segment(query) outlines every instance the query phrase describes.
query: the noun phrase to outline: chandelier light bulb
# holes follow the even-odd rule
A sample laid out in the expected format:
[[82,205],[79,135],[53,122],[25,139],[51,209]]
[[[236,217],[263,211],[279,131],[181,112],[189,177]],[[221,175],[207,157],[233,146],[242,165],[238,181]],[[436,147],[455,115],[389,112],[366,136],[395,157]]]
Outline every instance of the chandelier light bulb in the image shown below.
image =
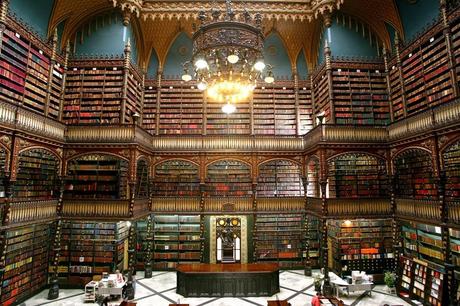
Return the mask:
[[264,62],[260,60],[258,61],[254,64],[254,68],[258,71],[262,71],[265,67],[266,66]]
[[195,63],[195,67],[198,69],[204,69],[208,67],[208,66],[207,62],[203,59],[198,59]]
[[266,83],[270,84],[274,82],[274,77],[270,74],[266,76],[264,80]]
[[238,62],[239,58],[237,54],[233,53],[233,54],[228,55],[227,59],[229,63],[230,62],[232,64],[234,64]]
[[197,84],[197,88],[202,91],[206,89],[207,88],[207,84],[204,82],[202,81]]
[[190,74],[186,73],[185,72],[182,76],[182,80],[186,82],[190,81],[192,78],[192,76]]
[[235,112],[236,110],[236,109],[235,105],[234,105],[229,102],[226,103],[226,104],[222,106],[222,111],[227,114],[231,114]]

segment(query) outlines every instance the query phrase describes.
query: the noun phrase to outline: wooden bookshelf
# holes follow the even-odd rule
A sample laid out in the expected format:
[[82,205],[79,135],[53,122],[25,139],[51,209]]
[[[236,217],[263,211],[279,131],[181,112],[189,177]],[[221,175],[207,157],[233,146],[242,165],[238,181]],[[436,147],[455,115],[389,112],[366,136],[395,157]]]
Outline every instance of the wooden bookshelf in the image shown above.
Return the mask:
[[161,197],[195,197],[200,195],[200,181],[198,171],[199,171],[198,166],[190,162],[182,160],[171,160],[159,164],[155,166],[154,179],[154,191],[153,189],[154,196]]
[[304,255],[306,234],[303,225],[302,214],[281,214],[283,215],[258,214],[256,219],[254,235],[255,245],[255,260],[259,262],[271,262],[278,263],[281,268],[289,269],[302,267]]
[[402,77],[404,81],[404,85],[406,98],[406,109],[408,115],[418,113],[429,109],[437,105],[449,102],[453,100],[453,90],[450,78],[446,42],[441,24],[437,24],[414,44],[404,49],[401,53],[401,59]]
[[5,235],[6,243],[5,249],[2,260],[4,264],[3,271],[3,276],[1,273],[1,288],[0,303],[3,305],[16,305],[42,289],[47,285],[48,261],[48,247],[51,243],[49,231],[49,224],[38,224],[6,230],[3,234]]
[[327,73],[324,67],[318,71],[313,77],[313,86],[312,90],[314,95],[314,105],[313,112],[315,119],[318,114],[324,114],[323,124],[331,120],[331,114],[329,94],[330,89],[328,83],[328,78]]
[[[52,66],[50,49],[42,50],[40,45],[34,43],[27,37],[18,33],[13,29],[18,24],[11,24],[4,30],[3,35],[0,62],[0,99],[17,105],[21,105],[25,108],[50,117],[54,119],[58,119],[60,102],[59,98],[62,88],[62,77],[63,71],[58,61]],[[52,84],[51,85],[49,100],[47,99],[48,91],[48,83]]]
[[427,199],[436,199],[437,195],[437,189],[434,182],[433,171],[433,167],[431,157],[428,152],[416,149],[410,149],[397,156],[394,162],[395,170],[395,191],[396,197],[404,198]]
[[311,268],[319,268],[320,266],[321,251],[320,246],[321,236],[320,221],[317,217],[309,215],[307,216],[308,220],[308,243],[309,247],[308,249]]
[[451,228],[449,229],[450,241],[451,261],[457,271],[460,271],[460,230],[459,230]]
[[394,57],[389,63],[389,71],[390,89],[389,87],[390,93],[392,106],[394,119],[395,121],[404,118],[403,92],[400,77],[400,71],[396,60]]
[[59,188],[57,180],[59,171],[60,164],[56,156],[55,156],[46,150],[40,149],[33,149],[24,151],[19,154],[19,165],[17,175],[17,179],[15,183],[13,192],[15,197],[20,198],[39,198],[46,199],[57,198],[59,195]]
[[158,96],[157,87],[157,82],[153,81],[154,80],[150,80],[145,82],[144,93],[144,98],[142,124],[144,129],[151,134],[154,135],[156,134],[157,106],[157,94]]
[[301,170],[299,166],[290,161],[284,160],[275,160],[260,165],[257,188],[257,197],[264,197],[303,196],[304,193],[301,175]]
[[65,99],[63,119],[66,124],[113,124],[120,123],[120,116],[123,82],[123,69],[121,60],[102,60],[94,63],[92,68],[90,62],[83,63],[79,61],[69,63],[69,67],[66,78]]
[[137,220],[135,223],[136,229],[136,254],[135,252],[136,260],[136,268],[139,269],[143,269],[148,251],[148,243],[149,243],[148,239],[154,237],[148,237],[147,226],[147,222],[146,218],[141,220]]
[[162,87],[160,97],[159,130],[160,135],[176,134],[187,135],[201,135],[203,128],[203,93],[192,83],[187,83],[178,81],[166,80],[161,83]]
[[200,215],[155,215],[154,220],[154,269],[164,270],[175,269],[178,264],[187,263],[199,263],[201,256],[201,244]]
[[64,195],[65,198],[74,199],[127,199],[127,182],[128,162],[110,155],[96,154],[89,154],[77,158],[68,162],[67,172],[67,176]]
[[142,93],[144,89],[142,79],[142,77],[139,72],[136,70],[130,62],[129,68],[126,73],[127,73],[127,82],[126,87],[127,96],[125,110],[125,121],[122,123],[133,123],[133,114],[142,114]]
[[351,271],[366,271],[367,274],[382,274],[386,271],[394,271],[394,256],[392,242],[391,219],[356,219],[354,220],[328,220],[328,243],[332,248],[332,261],[329,262],[329,267],[341,274],[351,275]]
[[223,161],[218,161],[209,165],[207,169],[206,188],[206,195],[210,197],[249,197],[252,193],[252,183],[250,166],[241,162],[234,160],[221,160]]
[[385,160],[377,158],[371,155],[355,153],[348,153],[339,156],[333,159],[328,162],[329,174],[329,196],[332,198],[361,198],[365,197],[369,198],[388,197],[388,182],[386,172]]
[[319,175],[320,168],[319,161],[316,159],[311,159],[308,161],[307,168],[307,183],[308,181],[307,190],[307,196],[310,197],[318,197],[320,196]]
[[348,68],[346,63],[334,63],[338,68],[333,68],[332,73],[335,117],[337,124],[365,125],[386,125],[390,122],[387,88],[385,76],[382,72],[383,67],[378,68],[373,65],[360,64],[360,69]]
[[404,255],[436,263],[441,264],[446,260],[443,245],[441,234],[441,227],[412,222],[404,222],[402,228]]
[[424,305],[443,306],[443,300],[447,295],[447,286],[444,284],[447,277],[444,267],[421,260],[403,256],[400,256],[400,264],[402,272],[403,272],[398,285],[399,291],[399,295],[407,300],[417,300]]
[[247,101],[241,102],[236,104],[236,111],[231,114],[226,114],[222,112],[222,108],[223,104],[209,101],[208,100],[206,109],[207,119],[206,130],[206,134],[211,135],[227,135],[231,134],[236,135],[249,135],[251,132],[251,114],[250,103]]
[[115,272],[115,270],[123,270],[125,242],[128,235],[128,226],[126,221],[114,223],[102,222],[64,221],[62,225],[61,247],[58,270],[59,279],[64,284],[83,286],[92,279],[93,275],[100,275],[104,272]]
[[460,171],[458,170],[460,166],[460,142],[457,142],[449,147],[443,154],[443,161],[445,173],[446,177],[445,196],[446,201],[456,201],[460,196]]
[[300,124],[299,131],[299,135],[303,135],[309,132],[313,128],[313,124],[312,115],[313,113],[311,97],[311,91],[312,91],[310,82],[299,82],[298,94],[299,108],[299,120]]

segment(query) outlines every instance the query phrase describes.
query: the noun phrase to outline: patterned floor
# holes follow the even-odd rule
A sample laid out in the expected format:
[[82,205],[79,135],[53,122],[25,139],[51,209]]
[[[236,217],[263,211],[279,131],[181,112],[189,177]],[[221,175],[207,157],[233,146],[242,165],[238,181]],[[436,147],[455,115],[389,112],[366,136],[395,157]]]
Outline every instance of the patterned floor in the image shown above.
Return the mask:
[[[303,271],[289,270],[280,272],[280,293],[272,297],[230,298],[184,298],[176,293],[176,274],[173,272],[154,272],[152,279],[145,279],[142,272],[138,273],[137,280],[135,300],[139,306],[167,306],[171,303],[187,303],[193,306],[265,306],[267,300],[281,299],[286,299],[290,302],[292,306],[311,306],[311,297],[315,294],[313,284],[313,279],[303,275]],[[346,304],[352,306],[380,306],[386,303],[393,305],[404,306],[409,305],[396,296],[387,293],[384,286],[376,286],[373,291],[371,296],[364,294],[352,294],[348,297],[340,297]],[[46,300],[48,290],[43,291],[25,302],[20,306],[36,306],[40,305],[69,306],[98,305],[83,302],[83,290],[75,289],[61,289],[59,299],[52,301]],[[113,306],[120,304],[114,302]]]

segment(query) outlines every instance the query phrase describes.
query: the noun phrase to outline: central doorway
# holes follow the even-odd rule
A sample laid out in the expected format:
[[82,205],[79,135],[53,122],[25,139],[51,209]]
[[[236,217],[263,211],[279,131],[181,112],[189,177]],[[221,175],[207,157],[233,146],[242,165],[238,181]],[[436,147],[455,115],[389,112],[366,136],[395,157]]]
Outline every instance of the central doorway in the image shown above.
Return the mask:
[[216,220],[216,246],[217,244],[216,253],[217,251],[216,258],[218,263],[237,263],[241,262],[241,219],[237,217],[217,217]]

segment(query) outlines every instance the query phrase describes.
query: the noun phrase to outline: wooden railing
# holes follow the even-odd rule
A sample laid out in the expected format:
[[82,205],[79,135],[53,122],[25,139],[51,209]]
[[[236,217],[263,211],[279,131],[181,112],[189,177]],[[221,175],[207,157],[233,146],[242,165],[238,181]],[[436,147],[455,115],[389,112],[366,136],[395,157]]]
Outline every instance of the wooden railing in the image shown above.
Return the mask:
[[92,199],[65,199],[63,202],[61,215],[64,217],[75,217],[98,218],[117,218],[121,217],[125,218],[130,217],[129,210],[130,203],[129,200],[114,200]]
[[278,197],[274,198],[257,198],[257,211],[260,212],[268,211],[273,212],[299,212],[305,210],[305,197]]
[[142,215],[146,214],[150,212],[150,200],[147,198],[143,199],[135,199],[134,203],[133,212],[133,217],[135,218],[141,215]]
[[68,126],[65,135],[66,141],[69,143],[138,143],[150,148],[152,147],[151,140],[152,136],[142,129],[131,124],[129,125],[88,125]]
[[166,197],[154,197],[152,200],[152,211],[155,212],[200,212],[200,198],[187,198],[181,197],[183,198],[171,197],[172,198]]
[[205,198],[204,205],[204,211],[207,212],[249,212],[253,210],[253,203],[252,198],[234,197],[236,198]]
[[57,211],[58,200],[57,199],[53,200],[36,200],[14,201],[9,203],[9,217],[8,224],[27,222],[32,221],[36,221],[53,218],[57,217],[56,211]]
[[322,200],[321,198],[309,197],[307,199],[307,212],[310,211],[320,215],[321,213],[322,215]]
[[439,202],[434,200],[426,200],[404,199],[396,199],[396,215],[402,217],[407,216],[405,217],[419,218],[421,219],[437,221],[441,219],[441,213],[440,209]]
[[460,202],[458,201],[456,202],[447,202],[448,216],[449,223],[458,224],[460,225]]
[[363,198],[356,199],[348,198],[328,198],[327,203],[328,217],[355,216],[387,216],[391,214],[391,206],[390,199],[386,199],[370,198],[369,199]]
[[413,135],[425,132],[435,128],[440,128],[455,123],[459,123],[460,113],[460,100],[457,100],[450,103],[440,105],[428,111],[415,115],[391,124],[388,129],[390,140],[395,140],[412,136]]
[[169,136],[165,137],[161,136],[153,138],[153,149],[157,151],[230,151],[299,151],[303,150],[303,138],[299,137],[279,136],[281,137],[247,136],[226,136],[223,135],[219,136]]
[[0,125],[6,126],[10,128],[29,132],[33,134],[50,138],[62,141],[64,140],[65,125],[59,122],[28,110],[24,109],[19,106],[15,106],[5,102],[0,102]]

